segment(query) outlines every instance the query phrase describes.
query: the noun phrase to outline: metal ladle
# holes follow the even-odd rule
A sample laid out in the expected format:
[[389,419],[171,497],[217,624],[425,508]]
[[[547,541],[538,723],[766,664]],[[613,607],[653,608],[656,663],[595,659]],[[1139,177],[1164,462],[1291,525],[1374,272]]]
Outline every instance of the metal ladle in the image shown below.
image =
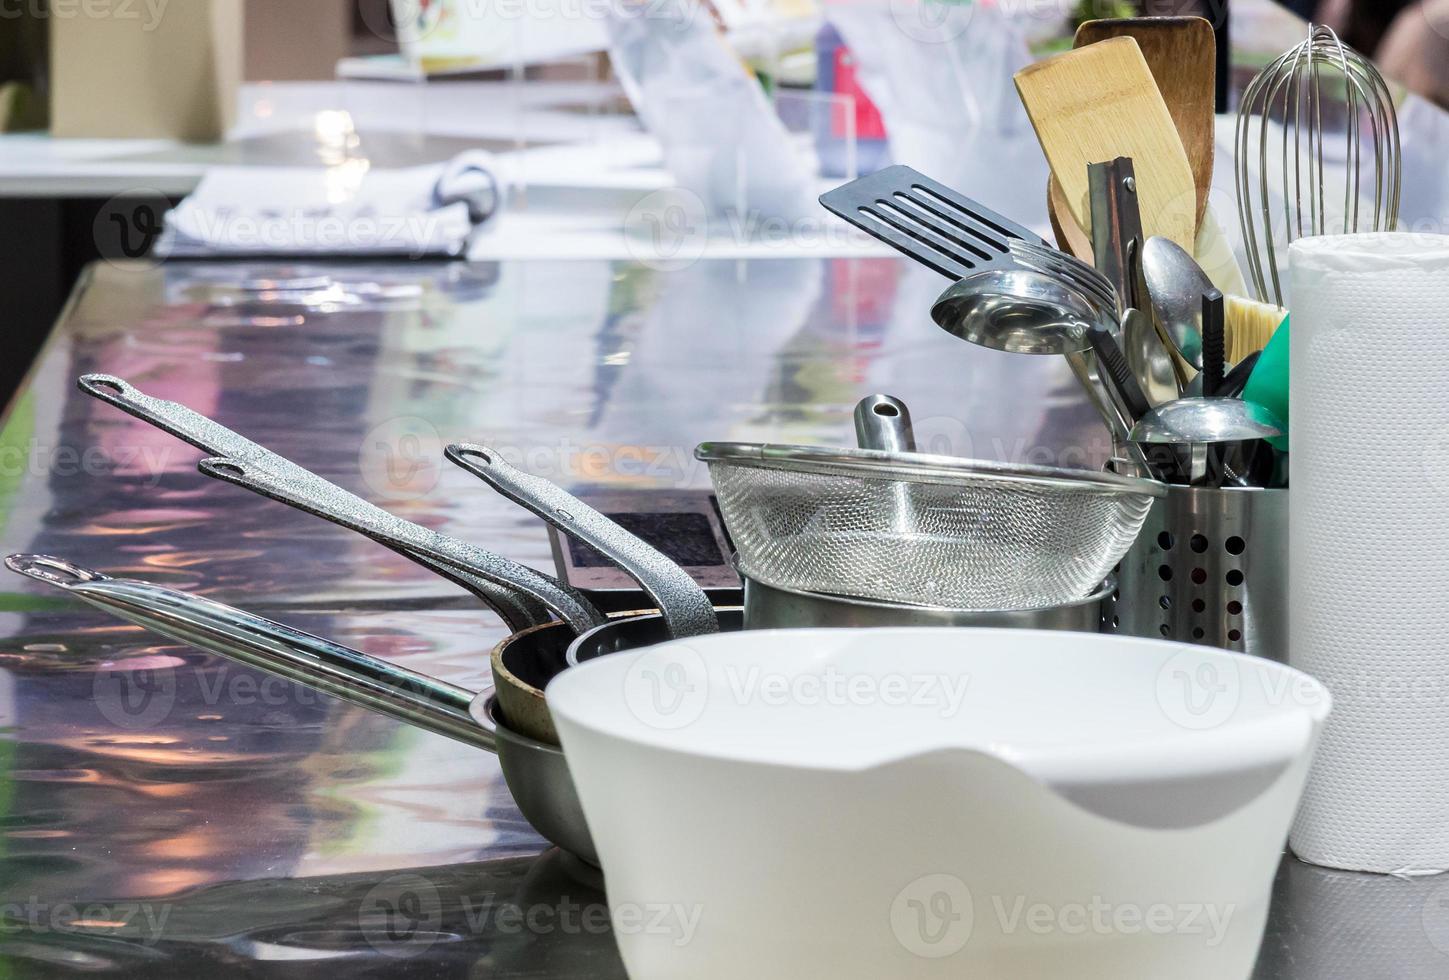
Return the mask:
[[1201,485],[1208,476],[1208,447],[1266,439],[1281,435],[1285,429],[1282,423],[1270,410],[1254,403],[1232,398],[1185,398],[1156,408],[1138,421],[1132,430],[1132,441],[1143,444],[1167,444],[1192,447],[1191,485]]
[[1282,422],[1269,410],[1255,403],[1231,398],[1184,398],[1157,408],[1139,420],[1132,430],[1133,441],[1141,443],[1200,444],[1217,444],[1275,437],[1285,431]]
[[1074,355],[1089,348],[1085,335],[1092,324],[1103,323],[1115,331],[1118,326],[1115,311],[1108,310],[1058,276],[1030,268],[990,269],[959,281],[945,292],[933,306],[932,317],[941,328],[963,340],[995,350],[1034,355]]
[[1087,335],[1093,325],[1102,325],[1116,334],[1120,329],[1115,307],[1107,306],[1091,292],[1076,287],[1060,276],[1032,267],[993,269],[962,279],[944,292],[932,307],[932,317],[939,326],[956,337],[987,348],[1013,353],[1063,355],[1118,444],[1128,445],[1132,420],[1124,416],[1104,383]]

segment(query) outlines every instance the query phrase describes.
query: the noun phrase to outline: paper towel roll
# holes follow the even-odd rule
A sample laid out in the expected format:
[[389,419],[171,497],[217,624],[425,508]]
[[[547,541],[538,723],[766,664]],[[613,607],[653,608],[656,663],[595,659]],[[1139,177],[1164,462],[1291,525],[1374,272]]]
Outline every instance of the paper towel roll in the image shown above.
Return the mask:
[[1291,429],[1293,440],[1290,534],[1290,663],[1326,683],[1336,701],[1291,841],[1294,852],[1314,864],[1381,872],[1449,870],[1449,354],[1439,349],[1449,318],[1449,237],[1417,234],[1368,234],[1305,239],[1290,247],[1293,312]]

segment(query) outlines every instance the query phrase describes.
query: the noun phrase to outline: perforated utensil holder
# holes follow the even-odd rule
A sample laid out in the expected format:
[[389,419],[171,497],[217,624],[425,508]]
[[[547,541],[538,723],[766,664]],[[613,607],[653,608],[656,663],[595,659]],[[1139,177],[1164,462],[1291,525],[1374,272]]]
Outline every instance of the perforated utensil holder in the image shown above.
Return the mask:
[[1287,662],[1288,491],[1283,489],[1237,488],[1199,488],[1173,485],[1166,496],[1156,500],[1139,537],[1120,564],[1118,595],[1111,601],[1109,619],[1116,633],[1201,644]]

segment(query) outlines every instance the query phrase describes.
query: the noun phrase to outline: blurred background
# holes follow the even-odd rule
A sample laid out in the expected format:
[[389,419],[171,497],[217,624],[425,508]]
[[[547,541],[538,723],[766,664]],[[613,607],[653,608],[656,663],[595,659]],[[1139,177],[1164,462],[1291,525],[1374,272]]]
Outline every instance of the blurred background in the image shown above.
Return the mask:
[[[1329,23],[1409,91],[1441,106],[1449,101],[1449,0],[1290,0],[1093,0],[1048,2],[903,0],[153,0],[11,0],[0,11],[0,266],[8,271],[7,331],[15,355],[0,366],[0,393],[10,394],[88,261],[156,254],[206,256],[239,250],[234,227],[216,230],[263,186],[282,201],[281,168],[324,167],[332,205],[378,174],[485,152],[490,193],[511,209],[470,257],[603,257],[621,236],[664,238],[666,249],[705,249],[695,238],[757,241],[773,220],[785,229],[815,215],[819,186],[905,161],[1028,223],[1044,216],[1038,182],[1046,174],[1009,81],[1012,70],[1069,42],[1076,24],[1098,17],[1201,14],[1221,32],[1220,114],[1255,70],[1301,35],[1301,18]],[[638,212],[641,196],[670,186],[690,194]],[[987,137],[1001,152],[963,160],[959,146]],[[186,222],[170,213],[189,193],[197,195]],[[840,235],[835,251],[851,251],[844,230],[826,226],[820,236]],[[727,227],[726,214],[756,216],[748,228]]]

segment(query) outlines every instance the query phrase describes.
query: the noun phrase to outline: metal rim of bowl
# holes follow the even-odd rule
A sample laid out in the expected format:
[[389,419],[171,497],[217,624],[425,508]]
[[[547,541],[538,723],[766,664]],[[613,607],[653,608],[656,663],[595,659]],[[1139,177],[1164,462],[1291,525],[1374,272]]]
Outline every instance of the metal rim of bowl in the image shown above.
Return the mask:
[[695,458],[710,464],[719,463],[771,470],[850,476],[877,481],[930,483],[960,486],[983,479],[1004,481],[1043,488],[1115,495],[1125,492],[1158,498],[1167,495],[1167,486],[1157,481],[1111,473],[913,453],[898,453],[874,450],[725,442],[707,442],[696,447]]
[[881,601],[872,599],[862,599],[830,593],[815,592],[773,584],[748,572],[736,557],[738,573],[759,585],[776,592],[811,600],[818,600],[882,610],[905,610],[927,614],[954,614],[990,616],[1019,614],[1026,615],[1060,609],[1076,608],[1102,602],[1111,597],[1117,586],[1116,577],[1110,576],[1092,593],[1075,601],[1053,605],[1015,608],[1011,609],[966,609]]

